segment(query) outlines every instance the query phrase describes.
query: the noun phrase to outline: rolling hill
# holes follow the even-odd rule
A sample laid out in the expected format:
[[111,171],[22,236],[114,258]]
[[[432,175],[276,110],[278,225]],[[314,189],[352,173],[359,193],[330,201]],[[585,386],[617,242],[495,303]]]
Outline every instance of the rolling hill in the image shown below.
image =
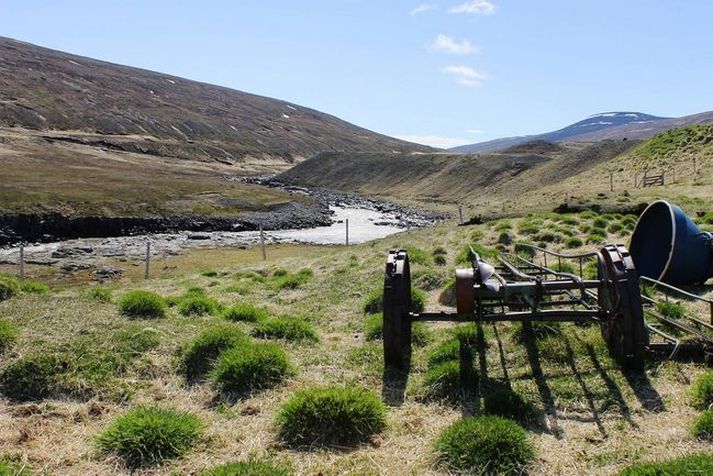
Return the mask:
[[644,139],[664,131],[688,125],[713,123],[713,111],[676,118],[667,118],[654,116],[637,112],[607,112],[594,115],[558,130],[537,135],[508,137],[485,142],[461,146],[450,149],[451,152],[462,153],[480,153],[500,150],[520,144],[537,140],[552,142],[595,142],[603,140]]
[[406,142],[369,131],[327,114],[295,104],[155,72],[110,63],[53,50],[6,38],[0,36],[0,126],[24,128],[43,131],[63,131],[82,143],[162,156],[234,164],[262,158],[281,161],[288,165],[324,150],[392,152],[426,151],[431,148]]

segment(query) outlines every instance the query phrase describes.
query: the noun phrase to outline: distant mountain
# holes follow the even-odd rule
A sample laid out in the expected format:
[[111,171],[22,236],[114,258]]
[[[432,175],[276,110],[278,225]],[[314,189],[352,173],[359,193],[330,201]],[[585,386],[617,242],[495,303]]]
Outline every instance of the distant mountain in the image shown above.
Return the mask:
[[450,151],[461,153],[480,153],[501,150],[516,146],[524,143],[538,140],[549,142],[597,142],[603,140],[644,139],[667,130],[688,125],[697,124],[713,123],[713,111],[676,118],[669,118],[659,117],[637,112],[606,112],[594,115],[556,131],[535,135],[510,137],[452,148]]
[[83,57],[0,37],[0,125],[43,131],[64,131],[82,144],[154,155],[228,164],[239,164],[246,160],[272,162],[278,170],[322,151],[356,151],[393,152],[432,151],[430,147],[410,143],[366,130],[330,115],[300,105],[168,75]]

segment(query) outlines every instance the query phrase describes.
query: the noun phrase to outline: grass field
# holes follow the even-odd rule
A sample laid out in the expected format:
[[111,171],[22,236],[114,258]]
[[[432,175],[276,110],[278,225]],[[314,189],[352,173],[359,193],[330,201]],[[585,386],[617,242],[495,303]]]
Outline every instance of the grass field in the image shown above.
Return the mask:
[[[6,395],[0,402],[0,460],[13,467],[26,467],[34,474],[127,474],[131,471],[118,456],[100,450],[96,439],[119,416],[139,407],[155,406],[196,415],[203,429],[202,437],[184,455],[135,470],[135,474],[193,474],[219,464],[252,459],[265,460],[297,474],[448,474],[438,464],[434,444],[440,432],[465,414],[493,411],[491,396],[508,389],[517,393],[532,410],[521,420],[536,453],[530,474],[615,474],[629,464],[661,460],[711,449],[709,444],[695,438],[689,429],[700,412],[691,406],[691,384],[707,367],[696,362],[652,360],[643,375],[623,374],[608,356],[598,328],[566,325],[531,335],[514,323],[482,326],[482,339],[473,364],[475,375],[472,395],[464,400],[441,394],[426,385],[437,357],[452,338],[452,324],[429,324],[414,355],[414,363],[402,402],[383,385],[381,340],[366,340],[367,317],[363,308],[370,292],[381,287],[386,252],[391,248],[408,246],[415,262],[412,270],[415,285],[426,293],[426,309],[446,309],[442,296],[461,252],[468,243],[478,243],[489,251],[510,240],[525,240],[559,249],[594,249],[602,242],[625,242],[630,231],[630,217],[542,214],[466,227],[447,222],[432,228],[414,230],[350,248],[285,245],[268,249],[269,261],[261,261],[255,250],[202,250],[175,257],[149,282],[130,274],[100,293],[88,283],[72,282],[43,294],[25,292],[0,303],[0,318],[19,328],[18,338],[2,356],[0,371],[32,354],[55,355],[66,364],[56,373],[48,394],[35,401],[9,400]],[[188,383],[180,365],[186,348],[202,331],[227,321],[216,315],[181,315],[181,306],[168,307],[164,319],[133,319],[119,313],[116,302],[130,290],[148,290],[175,302],[198,293],[221,307],[242,303],[264,308],[271,317],[292,316],[315,330],[318,341],[273,339],[288,355],[295,372],[273,387],[235,398],[221,393],[211,382]],[[279,439],[276,419],[282,405],[297,391],[326,386],[362,388],[387,397],[386,428],[359,445],[333,448],[294,449]],[[246,335],[258,335],[259,322],[234,322]]]

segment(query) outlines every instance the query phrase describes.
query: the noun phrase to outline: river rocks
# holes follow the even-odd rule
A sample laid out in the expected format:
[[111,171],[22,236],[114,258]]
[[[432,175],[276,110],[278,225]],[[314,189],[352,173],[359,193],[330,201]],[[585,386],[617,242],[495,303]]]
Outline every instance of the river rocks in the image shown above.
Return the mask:
[[95,276],[96,276],[100,279],[108,279],[119,276],[123,274],[123,270],[119,268],[108,267],[106,268],[102,268],[94,272]]

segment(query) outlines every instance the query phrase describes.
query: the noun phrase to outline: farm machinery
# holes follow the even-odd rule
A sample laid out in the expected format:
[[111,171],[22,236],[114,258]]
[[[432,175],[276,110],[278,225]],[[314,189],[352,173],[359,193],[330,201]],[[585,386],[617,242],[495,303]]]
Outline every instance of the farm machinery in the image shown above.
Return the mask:
[[[611,355],[624,369],[642,370],[650,352],[668,352],[671,357],[682,351],[713,351],[713,302],[677,287],[704,281],[713,274],[713,254],[711,235],[703,232],[675,205],[660,201],[649,206],[638,220],[631,241],[631,252],[623,245],[607,245],[595,252],[580,254],[564,254],[529,244],[518,244],[514,253],[503,253],[495,263],[486,262],[471,246],[469,267],[456,270],[455,285],[456,311],[414,312],[411,305],[411,273],[408,253],[403,250],[391,250],[387,259],[384,284],[383,337],[385,367],[390,370],[406,372],[410,364],[412,323],[422,321],[445,321],[487,323],[502,322],[571,322],[598,325]],[[708,308],[711,314],[711,323],[690,315],[678,319],[659,312],[656,299],[644,288],[653,287],[668,300],[669,296],[676,295]]]

